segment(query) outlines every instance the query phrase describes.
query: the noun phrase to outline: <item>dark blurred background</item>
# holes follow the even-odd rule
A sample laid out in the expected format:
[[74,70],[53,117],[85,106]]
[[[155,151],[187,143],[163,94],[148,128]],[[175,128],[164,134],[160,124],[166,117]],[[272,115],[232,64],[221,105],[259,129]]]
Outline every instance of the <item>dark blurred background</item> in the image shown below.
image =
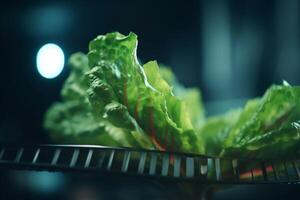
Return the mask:
[[[36,56],[39,49],[46,43],[54,43],[62,47],[66,60],[73,52],[82,51],[86,53],[89,41],[98,35],[113,31],[118,31],[127,35],[131,30],[139,36],[138,56],[142,63],[154,59],[171,67],[180,81],[186,86],[201,88],[207,111],[207,115],[215,114],[226,110],[230,107],[242,106],[246,99],[261,95],[271,84],[280,83],[285,80],[294,85],[299,85],[300,80],[299,33],[300,29],[299,18],[300,1],[294,0],[275,0],[271,1],[251,0],[240,1],[234,0],[148,1],[118,1],[114,0],[90,1],[48,1],[14,1],[2,2],[0,8],[0,49],[1,61],[0,84],[0,142],[35,143],[46,143],[48,137],[42,128],[43,116],[46,109],[55,101],[59,101],[62,84],[68,75],[69,70],[66,64],[61,74],[52,79],[46,79],[39,74],[36,65]],[[274,194],[274,198],[285,199],[296,191],[298,187],[276,187],[283,196]],[[1,179],[2,183],[18,181],[12,178],[20,174],[7,175]],[[246,187],[246,193],[239,194],[266,195],[261,191],[257,193]],[[233,195],[240,190],[225,194]],[[226,196],[218,195],[219,200]],[[14,186],[9,187],[12,194]],[[59,182],[66,179],[60,177]],[[134,199],[132,194],[129,198]],[[154,199],[165,199],[159,197]]]

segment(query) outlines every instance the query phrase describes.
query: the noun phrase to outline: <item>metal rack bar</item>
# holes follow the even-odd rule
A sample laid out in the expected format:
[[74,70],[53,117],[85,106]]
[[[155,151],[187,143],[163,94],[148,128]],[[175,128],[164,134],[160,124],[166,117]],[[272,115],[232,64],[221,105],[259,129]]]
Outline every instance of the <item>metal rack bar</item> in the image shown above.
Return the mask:
[[221,172],[220,159],[218,158],[219,159],[215,159],[215,163],[216,173],[216,178],[218,181],[221,180],[222,176],[221,178]]
[[101,156],[98,162],[98,167],[101,168],[102,168],[106,154],[104,150],[103,152],[100,152],[100,156]]
[[279,178],[276,167],[275,167],[273,163],[272,166],[274,174],[275,180],[279,180]]
[[0,159],[1,161],[4,154],[5,150],[4,146],[1,150],[0,155]]
[[61,151],[61,149],[59,148],[57,149],[56,149],[52,160],[51,163],[51,165],[56,165],[60,155]]
[[166,153],[163,157],[162,165],[162,169],[161,174],[163,176],[167,176],[168,175],[169,165],[169,155],[167,154]]
[[[116,172],[125,175],[134,175],[142,177],[155,178],[168,178],[177,181],[199,181],[202,183],[224,183],[237,184],[248,183],[252,184],[259,183],[296,183],[300,182],[300,172],[297,160],[271,161],[236,159],[227,159],[210,157],[192,154],[186,154],[154,151],[148,150],[142,150],[123,148],[111,148],[99,146],[59,145],[12,146],[0,145],[0,167],[8,169],[60,171],[67,171],[72,170],[102,173],[110,175]],[[129,165],[135,170],[128,171]],[[133,157],[133,151],[136,152]],[[81,165],[78,161],[83,162]]]
[[300,179],[300,172],[298,167],[296,163],[296,161],[293,161],[292,163],[295,170],[297,174],[298,179]]
[[174,171],[173,176],[176,177],[180,177],[180,168],[181,158],[179,156],[175,155],[174,156],[174,169],[173,173]]
[[40,153],[40,148],[37,148],[37,149],[34,155],[32,162],[34,165],[37,161],[38,157]]
[[232,160],[232,164],[233,172],[235,176],[235,178],[238,182],[240,174],[239,173],[239,169],[238,162],[235,158],[235,160]]
[[150,163],[149,174],[151,175],[155,175],[157,160],[157,154],[155,153],[151,153],[151,158]]
[[109,170],[111,169],[112,164],[115,153],[115,150],[111,150],[108,162],[107,167],[106,169]]
[[92,157],[93,153],[93,149],[89,149],[88,153],[84,166],[84,168],[88,168],[90,165],[90,164]]
[[192,178],[193,176],[194,178],[194,158],[190,157],[187,157],[186,160],[186,177]]
[[145,163],[147,154],[146,152],[142,152],[140,158],[138,168],[138,174],[143,174],[144,172]]
[[268,181],[267,170],[266,171],[266,166],[264,162],[262,162],[261,165],[263,175],[263,179],[266,181]]
[[24,149],[22,148],[20,148],[17,153],[15,160],[16,163],[20,162]]
[[126,151],[124,155],[124,159],[122,165],[121,171],[124,172],[126,172],[128,168],[130,159],[131,153],[130,151]]
[[80,151],[79,149],[75,149],[72,156],[70,164],[70,168],[71,167],[75,166],[79,155]]

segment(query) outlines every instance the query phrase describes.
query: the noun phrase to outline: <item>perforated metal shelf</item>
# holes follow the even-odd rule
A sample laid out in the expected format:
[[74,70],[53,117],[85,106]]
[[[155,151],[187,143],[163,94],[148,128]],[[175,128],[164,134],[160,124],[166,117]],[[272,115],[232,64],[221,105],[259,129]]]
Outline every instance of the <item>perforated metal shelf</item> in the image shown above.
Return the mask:
[[46,145],[24,146],[0,145],[0,167],[8,169],[33,170],[60,171],[65,172],[72,171],[96,173],[108,175],[129,176],[137,176],[143,178],[168,179],[172,179],[176,181],[196,181],[202,183],[226,183],[230,184],[257,183],[296,183],[300,182],[300,160],[261,160],[229,159],[203,156],[194,154],[190,154],[171,152],[164,152],[152,150],[148,150],[125,148],[120,148],[92,145]]

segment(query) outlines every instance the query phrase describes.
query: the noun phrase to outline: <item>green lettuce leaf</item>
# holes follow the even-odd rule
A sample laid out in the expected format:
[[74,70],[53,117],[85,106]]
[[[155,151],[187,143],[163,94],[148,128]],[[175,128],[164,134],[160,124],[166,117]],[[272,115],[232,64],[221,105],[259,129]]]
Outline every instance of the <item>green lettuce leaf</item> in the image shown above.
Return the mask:
[[178,82],[178,81],[171,69],[163,65],[160,65],[159,71],[162,77],[168,84],[172,86],[172,91],[176,97],[177,97],[184,102],[185,102],[187,111],[194,127],[197,128],[204,124],[205,118],[205,111],[200,90],[197,88],[186,88]]
[[[236,155],[243,156],[241,155],[256,157],[271,157],[285,154],[286,156],[290,152],[287,146],[294,146],[296,149],[299,144],[299,126],[297,126],[300,116],[300,103],[299,99],[300,95],[300,87],[293,87],[284,83],[283,85],[275,85],[269,88],[261,99],[252,100],[247,103],[237,122],[232,126],[224,143],[224,149],[221,155],[226,156]],[[280,149],[281,154],[275,154],[273,153]]]
[[45,115],[44,127],[51,133],[50,135],[53,141],[63,143],[97,144],[104,145],[113,145],[130,147],[137,146],[137,143],[127,131],[121,128],[117,128],[107,121],[96,119],[88,98],[87,91],[88,87],[88,82],[83,75],[89,70],[87,56],[82,53],[77,53],[70,56],[69,64],[71,72],[64,85],[61,93],[63,100],[63,102],[53,104],[48,110]]
[[294,158],[299,156],[300,125],[300,121],[296,122],[293,122],[289,124],[283,126],[279,128],[262,134],[254,137],[248,141],[243,144],[243,146],[235,147],[236,146],[229,147],[223,150],[220,156],[232,157],[241,158],[239,157],[248,158],[270,158],[274,159],[283,158]]
[[207,118],[205,122],[197,131],[201,140],[205,141],[204,146],[206,156],[207,155],[215,155],[213,156],[219,155],[223,149],[223,144],[228,135],[230,128],[237,122],[241,115],[241,109],[237,109],[229,111],[227,113],[220,115]]
[[197,139],[196,135],[193,131],[193,127],[188,115],[184,102],[174,96],[169,85],[161,77],[157,63],[153,61],[145,64],[144,68],[140,65],[136,57],[137,37],[133,32],[126,36],[119,33],[112,33],[100,36],[90,42],[88,55],[90,70],[86,76],[89,81],[89,85],[88,94],[91,105],[99,117],[107,120],[117,127],[125,127],[129,131],[139,144],[146,148],[151,148],[152,144],[156,149],[165,150],[173,150],[191,152],[199,152],[203,145]]
[[156,61],[150,61],[142,66],[137,60],[137,37],[133,32],[126,36],[116,32],[99,36],[90,42],[88,55],[78,53],[71,56],[69,63],[71,72],[61,91],[62,101],[51,106],[46,113],[44,125],[55,142],[89,144],[96,144],[112,146],[135,147],[150,149],[177,151],[228,157],[263,158],[272,158],[280,156],[295,156],[299,154],[300,136],[300,87],[293,87],[286,83],[270,87],[262,97],[249,100],[243,109],[235,109],[222,115],[205,118],[205,114],[200,91],[194,88],[184,88],[178,81],[170,69],[158,65]]

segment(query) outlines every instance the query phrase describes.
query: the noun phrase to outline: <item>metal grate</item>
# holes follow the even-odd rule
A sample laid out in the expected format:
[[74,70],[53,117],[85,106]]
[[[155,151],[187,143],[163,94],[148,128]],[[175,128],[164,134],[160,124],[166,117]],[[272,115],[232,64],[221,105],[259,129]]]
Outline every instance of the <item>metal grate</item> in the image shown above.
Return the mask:
[[180,181],[198,181],[204,183],[228,183],[233,184],[238,183],[296,183],[300,182],[300,160],[285,160],[281,161],[271,160],[270,161],[216,158],[192,154],[188,154],[171,152],[162,152],[154,150],[142,150],[126,148],[116,148],[103,146],[85,145],[48,145],[26,146],[10,146],[0,145],[0,167],[9,169],[32,170],[63,171],[84,171],[96,173],[126,175],[134,175],[142,177],[155,178],[169,178]]

